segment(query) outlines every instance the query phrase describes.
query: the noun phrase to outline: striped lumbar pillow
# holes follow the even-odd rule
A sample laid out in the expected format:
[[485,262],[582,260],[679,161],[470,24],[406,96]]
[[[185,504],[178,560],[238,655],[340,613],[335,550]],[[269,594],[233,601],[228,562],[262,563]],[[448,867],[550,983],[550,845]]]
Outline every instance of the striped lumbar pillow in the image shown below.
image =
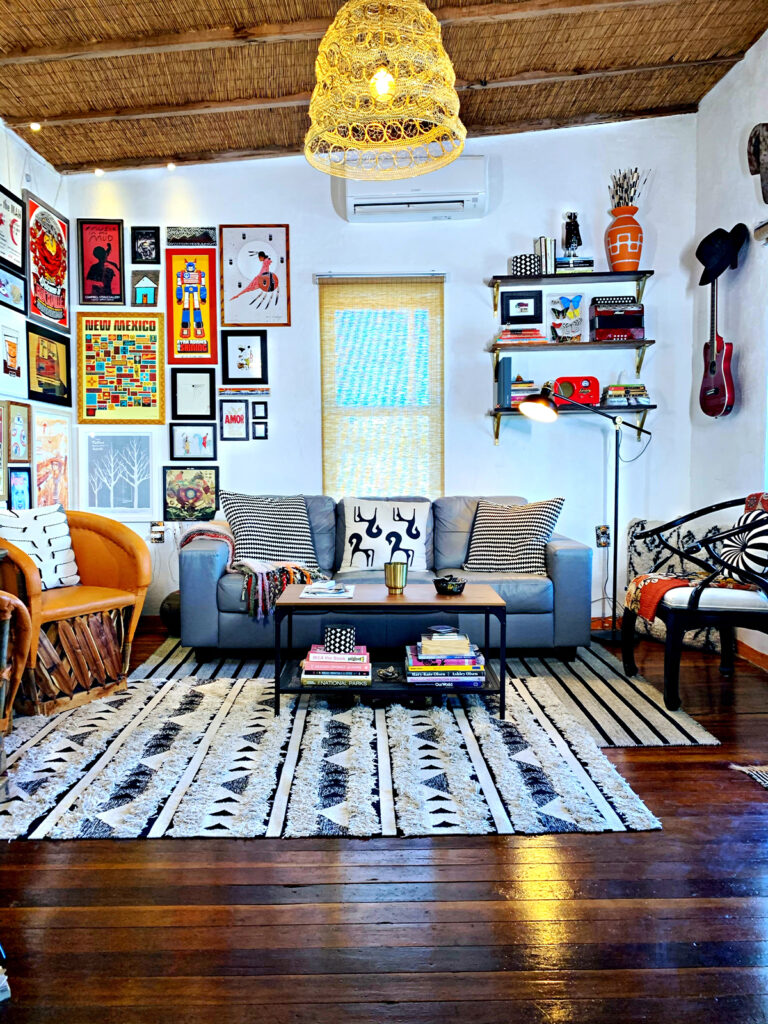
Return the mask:
[[235,538],[235,560],[250,559],[272,562],[285,562],[301,565],[319,574],[320,570],[312,540],[306,503],[303,495],[284,497],[257,496],[225,491],[220,491],[220,503]]
[[546,575],[545,547],[551,536],[564,503],[564,497],[523,505],[501,505],[480,499],[478,504],[471,535],[467,560],[463,566],[466,571],[505,572]]
[[3,539],[15,545],[32,558],[40,573],[43,590],[76,585],[80,582],[66,514],[61,504],[20,511],[0,510],[0,548]]

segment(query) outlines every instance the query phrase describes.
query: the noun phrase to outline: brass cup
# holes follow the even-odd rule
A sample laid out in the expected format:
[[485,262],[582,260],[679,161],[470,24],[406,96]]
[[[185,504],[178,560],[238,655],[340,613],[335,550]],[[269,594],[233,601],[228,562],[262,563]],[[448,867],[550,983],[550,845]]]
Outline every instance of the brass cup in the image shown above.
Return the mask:
[[384,563],[385,583],[388,590],[391,595],[402,594],[405,588],[407,580],[407,563],[402,561]]

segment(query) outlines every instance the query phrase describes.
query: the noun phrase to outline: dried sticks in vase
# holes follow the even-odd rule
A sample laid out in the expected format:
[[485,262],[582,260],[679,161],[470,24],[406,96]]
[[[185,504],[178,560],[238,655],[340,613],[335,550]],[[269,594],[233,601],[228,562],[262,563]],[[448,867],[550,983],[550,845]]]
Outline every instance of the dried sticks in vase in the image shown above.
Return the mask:
[[650,171],[643,171],[636,168],[629,169],[612,172],[609,189],[611,200],[611,208],[623,207],[636,205],[648,181]]

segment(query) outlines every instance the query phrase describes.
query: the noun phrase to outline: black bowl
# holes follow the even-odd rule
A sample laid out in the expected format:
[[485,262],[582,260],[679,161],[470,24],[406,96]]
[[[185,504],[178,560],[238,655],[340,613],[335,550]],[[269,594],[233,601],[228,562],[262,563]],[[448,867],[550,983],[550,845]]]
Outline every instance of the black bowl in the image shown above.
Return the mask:
[[463,591],[467,581],[463,578],[451,575],[443,577],[436,578],[432,581],[438,594],[448,596],[460,595]]

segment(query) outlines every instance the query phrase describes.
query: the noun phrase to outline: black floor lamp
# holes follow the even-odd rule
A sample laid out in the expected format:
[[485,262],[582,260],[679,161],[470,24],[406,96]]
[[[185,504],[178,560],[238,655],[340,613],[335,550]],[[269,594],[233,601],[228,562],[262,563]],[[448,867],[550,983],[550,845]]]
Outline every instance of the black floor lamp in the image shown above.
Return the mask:
[[[619,492],[620,449],[620,430],[625,427],[652,438],[652,433],[642,427],[626,423],[620,415],[615,415],[600,409],[574,401],[561,394],[557,394],[558,400],[611,421],[615,430],[614,449],[614,494],[613,527],[612,613],[610,631],[595,631],[592,635],[599,639],[609,639],[616,643],[618,638],[617,621],[618,536]],[[558,407],[553,398],[554,386],[549,381],[542,388],[539,394],[524,400],[518,407],[522,414],[535,421],[547,423],[554,422],[558,415]]]

